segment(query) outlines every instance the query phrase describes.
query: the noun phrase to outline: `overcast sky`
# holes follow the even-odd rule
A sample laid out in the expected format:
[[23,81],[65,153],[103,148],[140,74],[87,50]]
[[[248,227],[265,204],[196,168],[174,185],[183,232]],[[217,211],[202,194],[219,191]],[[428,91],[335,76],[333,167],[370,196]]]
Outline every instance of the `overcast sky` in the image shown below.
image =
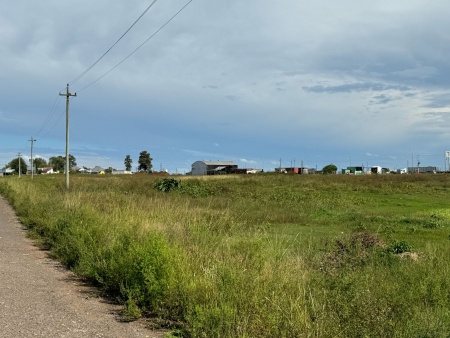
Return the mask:
[[[187,172],[196,160],[232,160],[242,167],[262,168],[267,171],[282,166],[322,167],[330,163],[338,166],[361,165],[403,168],[412,163],[444,169],[444,152],[450,149],[450,6],[448,1],[383,0],[375,1],[232,0],[228,1],[194,0],[178,15],[135,53],[110,72],[106,74],[152,35],[190,0],[161,0],[156,2],[142,18],[106,56],[69,88],[77,97],[70,98],[70,153],[76,157],[78,166],[122,169],[125,156],[130,155],[136,168],[140,150],[150,151],[155,170],[166,169],[172,172]],[[21,152],[27,160],[30,155],[30,137],[35,138],[34,155],[47,159],[65,153],[65,97],[58,95],[112,46],[153,1],[122,0],[24,1],[0,1],[0,168]]]

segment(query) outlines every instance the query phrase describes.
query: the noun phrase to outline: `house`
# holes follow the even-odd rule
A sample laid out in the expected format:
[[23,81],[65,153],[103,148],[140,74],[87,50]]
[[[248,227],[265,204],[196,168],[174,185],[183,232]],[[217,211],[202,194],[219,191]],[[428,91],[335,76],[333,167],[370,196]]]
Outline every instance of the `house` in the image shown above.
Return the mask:
[[43,168],[38,168],[38,173],[43,174],[53,174],[55,173],[52,167],[45,167]]
[[91,173],[94,174],[98,174],[103,175],[105,174],[105,170],[99,166],[95,166],[95,167],[91,169]]
[[342,174],[359,175],[364,174],[364,168],[362,166],[358,166],[352,167],[351,166],[344,169],[342,169]]
[[197,161],[192,164],[192,169],[191,173],[193,176],[204,175],[214,175],[218,174],[229,173],[238,168],[238,167],[234,162],[230,161]]
[[428,166],[426,167],[408,167],[408,172],[411,173],[426,173],[435,174],[437,171],[437,167],[433,166]]
[[82,174],[90,174],[91,172],[91,170],[85,167],[78,169],[78,172]]
[[382,167],[378,166],[373,166],[370,168],[370,172],[374,174],[382,174],[383,172]]
[[131,171],[123,170],[113,170],[112,169],[111,174],[115,175],[126,174],[132,174],[132,172]]

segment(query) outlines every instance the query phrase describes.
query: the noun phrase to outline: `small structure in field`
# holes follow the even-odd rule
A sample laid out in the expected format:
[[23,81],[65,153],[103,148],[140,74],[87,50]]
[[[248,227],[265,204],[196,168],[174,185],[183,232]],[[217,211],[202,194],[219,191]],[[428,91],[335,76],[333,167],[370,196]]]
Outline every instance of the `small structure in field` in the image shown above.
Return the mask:
[[211,175],[231,173],[238,168],[237,164],[231,161],[197,161],[192,164],[192,170],[191,172],[192,176],[207,175]]
[[345,169],[342,169],[342,174],[353,175],[360,175],[364,174],[364,168],[361,166],[350,166]]
[[38,173],[43,174],[53,174],[55,173],[52,167],[44,167],[42,168],[38,168]]

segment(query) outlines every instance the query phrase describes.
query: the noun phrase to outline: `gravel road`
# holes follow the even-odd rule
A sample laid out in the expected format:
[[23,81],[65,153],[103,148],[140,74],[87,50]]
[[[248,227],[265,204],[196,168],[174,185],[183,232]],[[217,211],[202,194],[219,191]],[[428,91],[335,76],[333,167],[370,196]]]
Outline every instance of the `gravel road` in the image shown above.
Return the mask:
[[163,337],[163,332],[146,329],[144,321],[128,322],[121,322],[119,314],[121,307],[110,303],[106,300],[97,296],[97,290],[83,282],[56,262],[48,258],[47,253],[34,246],[6,200],[0,197],[0,337],[100,337]]

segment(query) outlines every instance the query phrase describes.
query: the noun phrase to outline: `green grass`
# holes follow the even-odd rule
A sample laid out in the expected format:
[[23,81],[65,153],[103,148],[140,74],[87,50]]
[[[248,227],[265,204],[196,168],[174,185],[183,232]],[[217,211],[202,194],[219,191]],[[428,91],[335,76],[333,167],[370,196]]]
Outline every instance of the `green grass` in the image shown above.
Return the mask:
[[[160,322],[170,323],[178,336],[195,337],[447,337],[450,330],[450,215],[450,177],[442,175],[303,176],[302,175],[258,175],[207,177],[181,177],[177,183],[148,175],[125,176],[71,176],[71,190],[66,193],[63,176],[12,177],[0,179],[0,193],[12,203],[20,218],[40,244],[71,269],[88,278],[125,305],[127,314],[134,319],[142,315],[160,318]],[[406,257],[401,251],[413,251]]]

